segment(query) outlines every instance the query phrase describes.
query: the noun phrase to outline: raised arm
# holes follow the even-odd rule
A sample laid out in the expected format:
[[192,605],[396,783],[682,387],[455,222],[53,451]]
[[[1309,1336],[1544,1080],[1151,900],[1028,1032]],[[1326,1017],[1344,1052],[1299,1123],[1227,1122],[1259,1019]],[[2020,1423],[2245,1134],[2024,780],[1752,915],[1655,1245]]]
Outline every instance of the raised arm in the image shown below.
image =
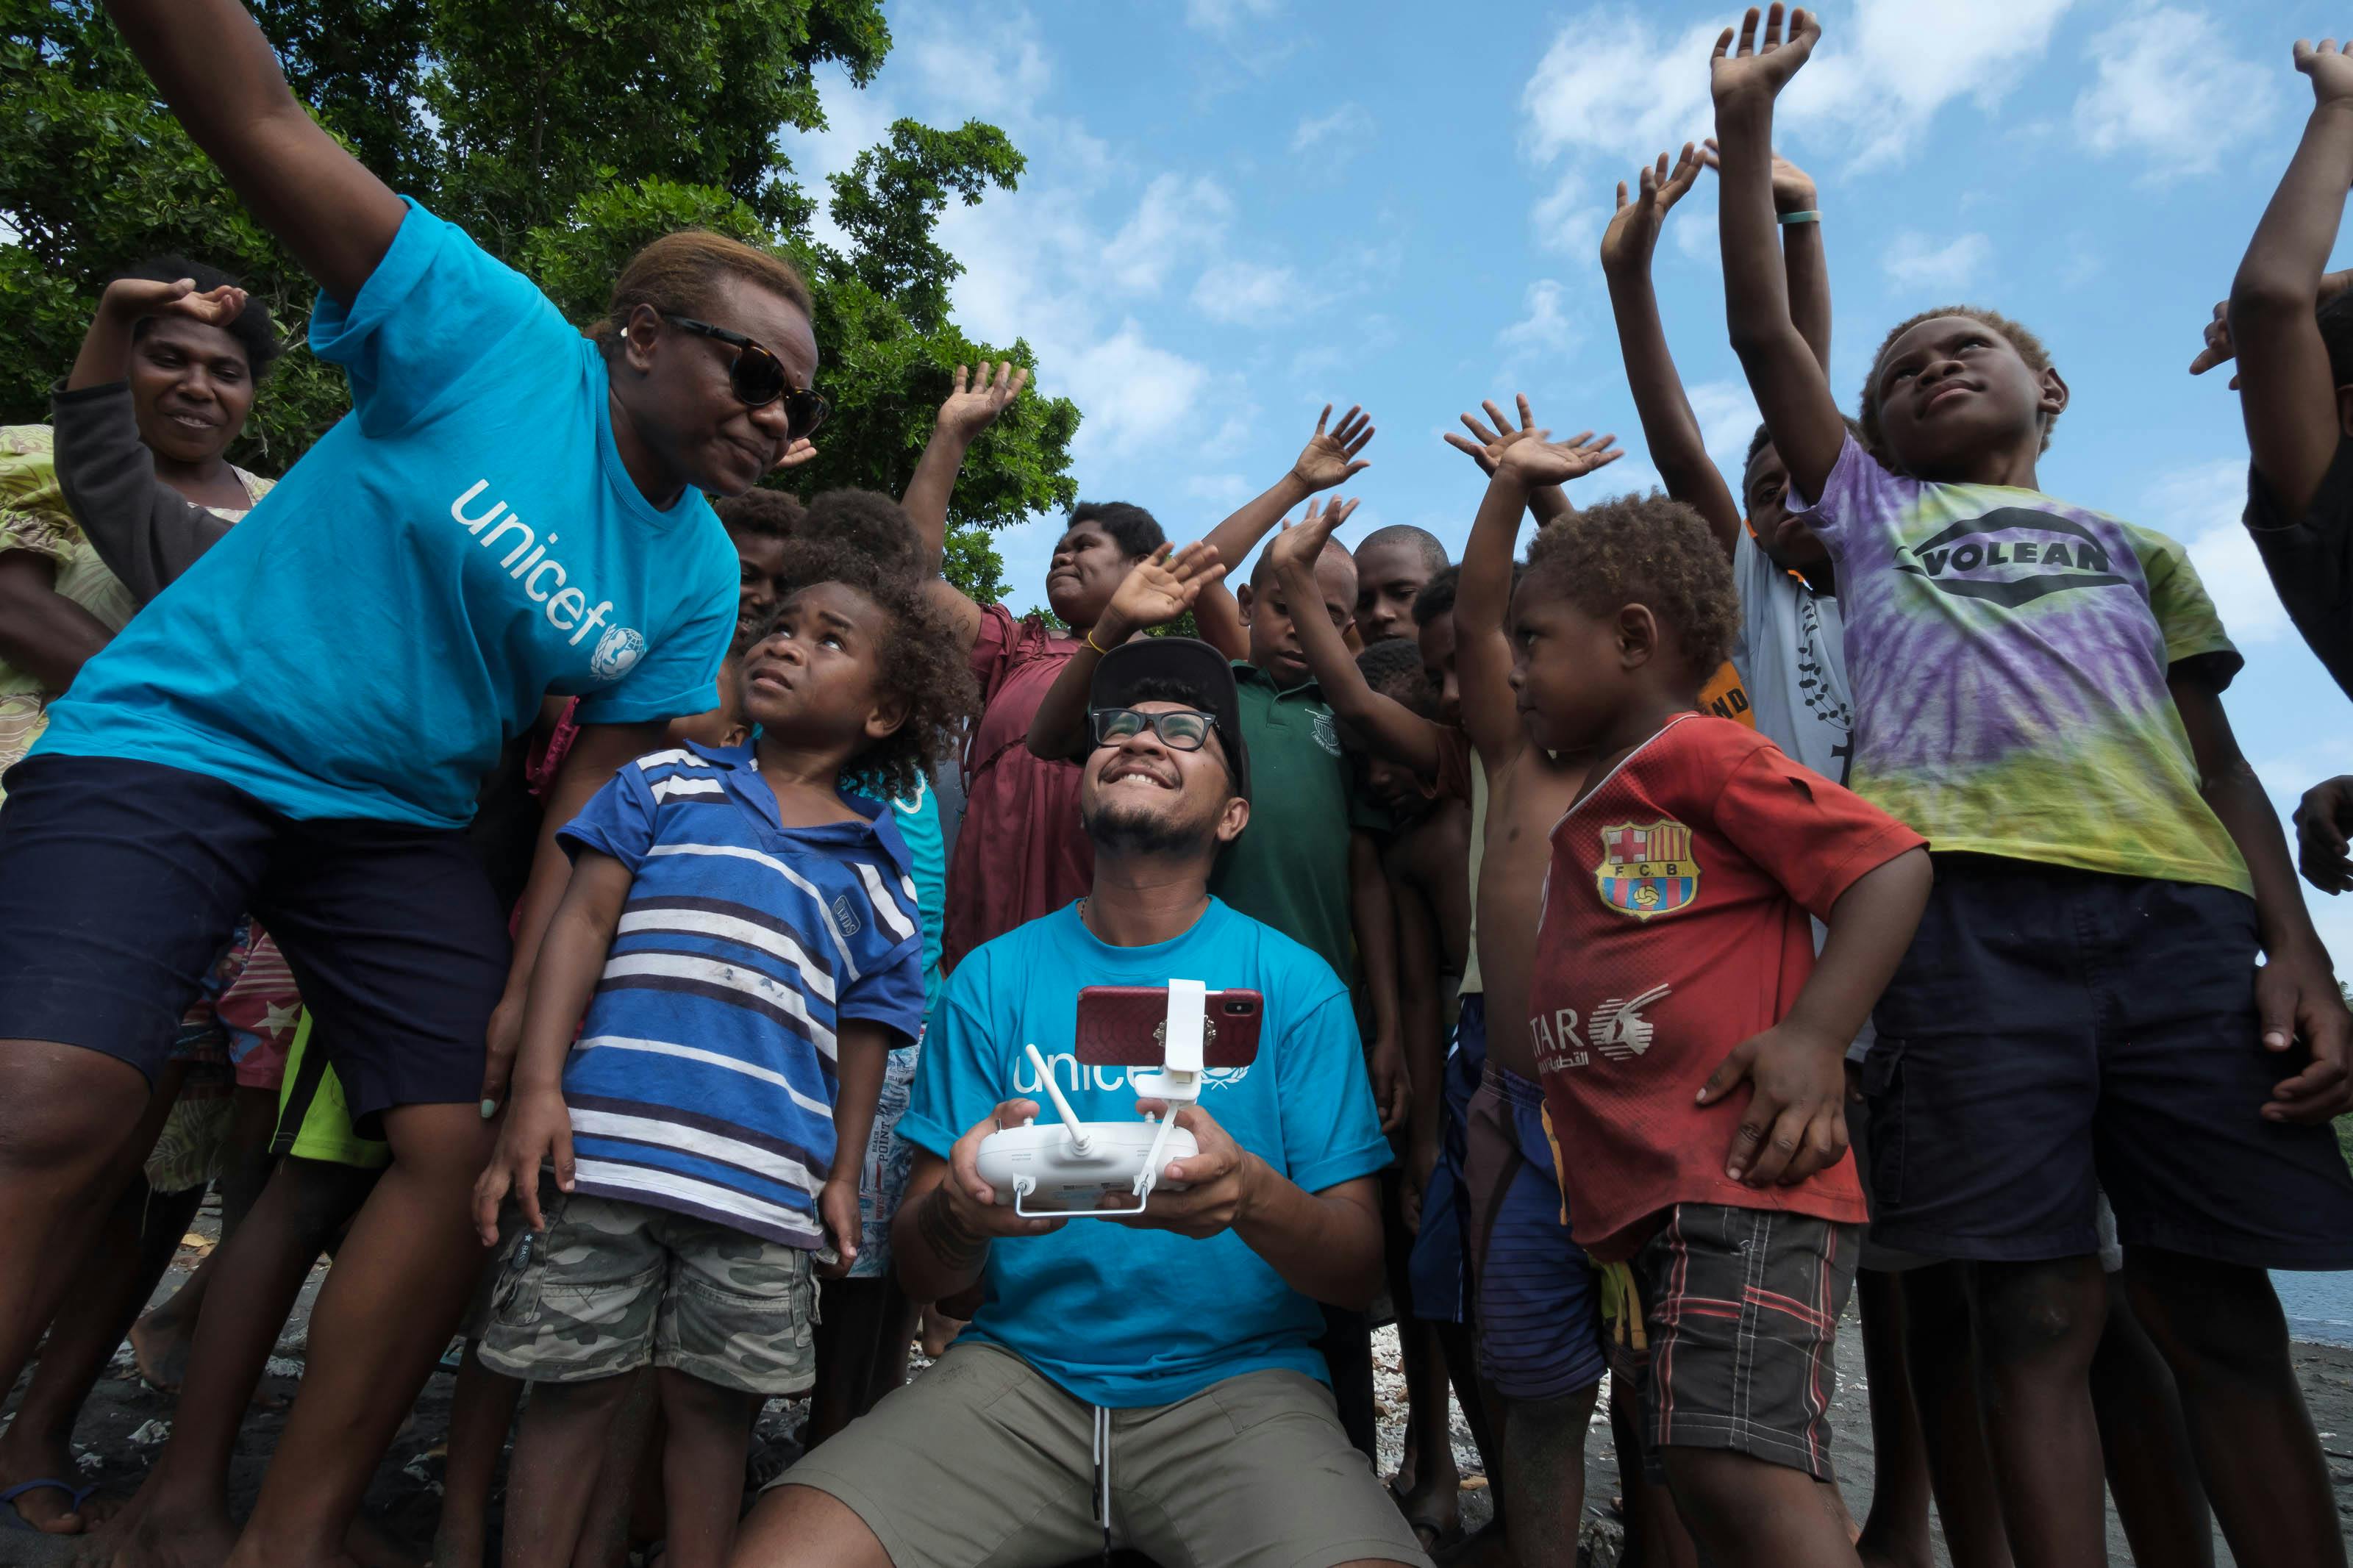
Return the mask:
[[2336,383],[2315,315],[2327,260],[2340,227],[2348,186],[2353,184],[2353,58],[2325,40],[2317,48],[2300,39],[2295,46],[2295,67],[2311,79],[2316,100],[2301,142],[2252,239],[2234,280],[2229,302],[2229,331],[2240,363],[2237,384],[2253,464],[2287,515],[2299,518],[2308,510],[2339,444],[2343,427]]
[[[1205,538],[1229,567],[1240,563],[1293,508],[1316,493],[1339,487],[1371,465],[1358,456],[1377,432],[1358,405],[1354,405],[1327,431],[1333,405],[1325,405],[1311,437],[1291,470],[1275,484],[1218,524]],[[1216,584],[1201,596],[1195,617],[1204,637],[1237,660],[1248,658],[1248,636],[1232,593]]]
[[1491,401],[1483,405],[1493,429],[1466,414],[1461,417],[1481,446],[1449,433],[1446,441],[1475,457],[1493,476],[1477,512],[1461,558],[1455,608],[1456,658],[1463,727],[1492,776],[1518,756],[1524,734],[1509,678],[1513,661],[1507,625],[1519,521],[1535,493],[1548,489],[1557,492],[1566,482],[1624,455],[1612,447],[1614,435],[1594,440],[1588,431],[1557,446],[1546,443],[1547,431],[1535,428],[1526,397],[1516,398],[1521,425],[1513,430]]
[[1197,542],[1177,552],[1166,543],[1137,564],[1122,582],[1084,642],[1067,660],[1035,712],[1026,742],[1032,754],[1050,760],[1068,760],[1083,755],[1092,742],[1089,731],[1089,696],[1094,669],[1103,655],[1137,634],[1174,621],[1197,605],[1205,590],[1225,575],[1216,550],[1205,542]]
[[[1323,615],[1303,615],[1294,621],[1307,664],[1327,704],[1363,737],[1367,746],[1388,760],[1412,768],[1424,778],[1435,778],[1440,763],[1440,727],[1369,686],[1338,630]],[[1335,500],[1324,510],[1311,502],[1302,522],[1281,530],[1267,545],[1268,560],[1289,603],[1307,605],[1320,601],[1321,590],[1314,578],[1314,562],[1337,526],[1356,509],[1354,500]]]
[[109,0],[108,12],[169,108],[262,225],[277,236],[327,293],[348,306],[387,251],[406,215],[399,198],[319,126],[294,99],[269,46],[242,5],[234,0]]
[[918,530],[930,595],[956,627],[967,648],[976,639],[982,609],[939,574],[944,557],[949,500],[969,447],[1002,415],[1028,384],[1029,370],[1000,361],[992,374],[989,365],[955,366],[953,390],[938,412],[934,431],[902,498],[902,509]]
[[1665,216],[1691,187],[1704,164],[1688,142],[1671,171],[1665,153],[1639,171],[1637,195],[1630,201],[1625,182],[1617,186],[1617,209],[1601,242],[1601,260],[1630,386],[1651,459],[1660,472],[1669,495],[1698,510],[1728,554],[1735,547],[1744,524],[1738,501],[1709,456],[1668,345],[1651,278],[1651,259]]
[[1821,34],[1818,23],[1801,7],[1789,14],[1789,41],[1782,42],[1783,7],[1777,2],[1767,16],[1760,44],[1757,9],[1746,11],[1734,48],[1735,30],[1726,28],[1715,47],[1711,67],[1722,177],[1719,222],[1730,339],[1742,362],[1766,425],[1795,487],[1805,498],[1819,499],[1846,437],[1846,429],[1822,365],[1793,320],[1776,232],[1771,151],[1774,98],[1800,68]]

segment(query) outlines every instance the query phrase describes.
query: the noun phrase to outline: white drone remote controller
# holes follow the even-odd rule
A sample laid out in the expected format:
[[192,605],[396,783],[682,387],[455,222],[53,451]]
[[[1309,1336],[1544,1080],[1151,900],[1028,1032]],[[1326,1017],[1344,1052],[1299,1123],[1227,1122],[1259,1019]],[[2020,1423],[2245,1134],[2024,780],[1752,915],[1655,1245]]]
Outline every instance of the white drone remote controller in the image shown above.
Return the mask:
[[[1170,1119],[1148,1117],[1136,1122],[1084,1122],[1079,1120],[1035,1044],[1024,1047],[1062,1124],[1040,1125],[1033,1119],[1018,1127],[1002,1129],[984,1139],[977,1154],[978,1173],[1021,1217],[1111,1217],[1142,1212],[1156,1186],[1184,1191],[1184,1184],[1164,1184],[1160,1176],[1169,1162],[1198,1154],[1197,1140]],[[1175,1103],[1198,1101],[1201,1079],[1206,986],[1202,982],[1171,981],[1166,1036],[1166,1056],[1160,1073],[1132,1073],[1130,1082],[1140,1096]],[[1134,1205],[1107,1209],[1098,1206],[1110,1194],[1132,1195]]]

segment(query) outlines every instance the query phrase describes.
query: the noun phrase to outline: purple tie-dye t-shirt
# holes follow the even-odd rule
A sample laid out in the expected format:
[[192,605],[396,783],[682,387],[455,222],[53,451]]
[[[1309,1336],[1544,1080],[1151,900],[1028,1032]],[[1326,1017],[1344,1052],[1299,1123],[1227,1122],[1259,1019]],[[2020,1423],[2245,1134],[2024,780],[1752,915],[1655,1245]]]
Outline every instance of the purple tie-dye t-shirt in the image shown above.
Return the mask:
[[2242,664],[2183,549],[2168,537],[2032,490],[1989,485],[1926,483],[1890,472],[1849,437],[1816,505],[1800,509],[1835,561],[1855,711],[1852,789],[1929,838],[1934,850],[1974,852],[2128,876],[2253,889],[2235,844],[2200,795],[2190,745],[2167,684],[2169,666],[2196,658],[2219,686]]

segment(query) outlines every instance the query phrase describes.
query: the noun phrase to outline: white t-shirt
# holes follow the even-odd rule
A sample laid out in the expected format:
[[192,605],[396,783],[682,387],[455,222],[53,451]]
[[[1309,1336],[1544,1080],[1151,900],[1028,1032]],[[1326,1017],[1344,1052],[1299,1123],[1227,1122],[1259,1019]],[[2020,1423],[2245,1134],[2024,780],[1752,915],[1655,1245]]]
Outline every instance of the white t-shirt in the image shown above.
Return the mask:
[[1844,664],[1840,605],[1836,597],[1814,594],[1799,578],[1772,562],[1744,528],[1736,545],[1733,564],[1743,616],[1732,658],[1748,693],[1758,730],[1800,764],[1842,785],[1847,784],[1852,753],[1853,703]]

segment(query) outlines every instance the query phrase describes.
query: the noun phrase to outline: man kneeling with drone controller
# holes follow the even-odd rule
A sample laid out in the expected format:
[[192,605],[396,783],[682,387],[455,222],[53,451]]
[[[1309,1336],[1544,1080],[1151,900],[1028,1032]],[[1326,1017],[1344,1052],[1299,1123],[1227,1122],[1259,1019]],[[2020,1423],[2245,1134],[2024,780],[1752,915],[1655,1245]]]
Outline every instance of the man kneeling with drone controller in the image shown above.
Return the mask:
[[974,950],[955,970],[933,1022],[902,1131],[921,1152],[892,1237],[909,1294],[932,1300],[985,1287],[979,1312],[941,1361],[781,1477],[741,1529],[736,1568],[1050,1568],[1124,1546],[1167,1565],[1314,1568],[1430,1562],[1369,1465],[1347,1442],[1314,1342],[1324,1330],[1318,1301],[1362,1309],[1379,1288],[1382,1242],[1375,1173],[1388,1163],[1348,992],[1321,957],[1208,895],[1211,867],[1249,820],[1250,779],[1233,673],[1216,649],[1187,638],[1145,638],[1118,647],[1096,668],[1080,813],[1097,853],[1090,896]]

